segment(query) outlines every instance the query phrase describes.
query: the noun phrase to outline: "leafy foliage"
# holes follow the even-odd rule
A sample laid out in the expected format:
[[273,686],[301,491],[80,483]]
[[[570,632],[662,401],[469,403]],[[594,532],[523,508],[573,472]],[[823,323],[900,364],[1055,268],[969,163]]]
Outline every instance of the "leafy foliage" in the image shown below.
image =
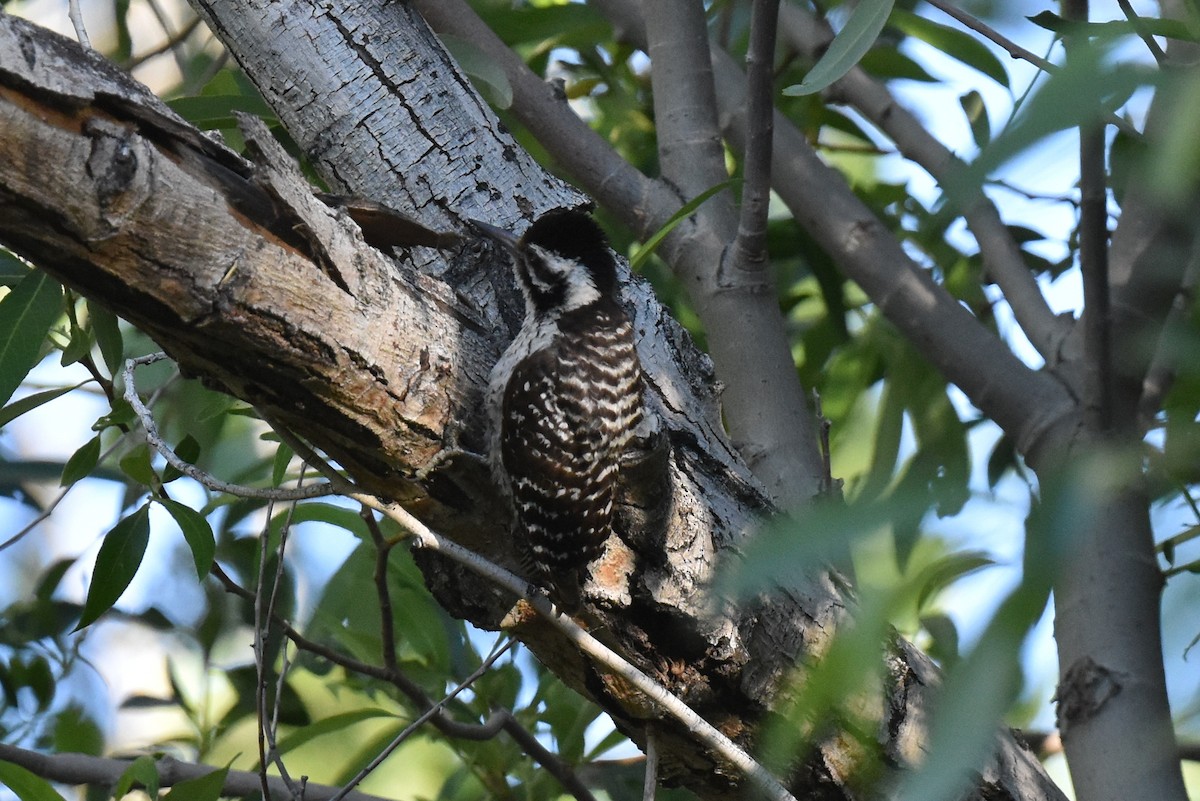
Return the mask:
[[[486,639],[436,605],[395,529],[336,502],[310,501],[285,506],[212,495],[159,458],[138,436],[136,418],[121,397],[123,360],[157,348],[95,301],[82,299],[1,250],[0,423],[8,432],[80,396],[103,404],[88,432],[50,466],[2,457],[17,475],[2,490],[24,513],[50,507],[30,486],[59,483],[66,494],[102,486],[115,493],[118,519],[94,512],[95,563],[85,545],[67,559],[34,560],[0,614],[0,740],[57,751],[104,752],[105,710],[77,688],[91,670],[83,639],[122,626],[164,633],[165,687],[127,700],[121,714],[171,710],[177,726],[162,730],[160,746],[217,766],[258,754],[252,731],[261,706],[278,721],[277,752],[319,782],[347,782],[446,689],[484,663]],[[796,671],[787,708],[764,738],[765,760],[782,766],[812,744],[832,718],[860,737],[869,762],[876,757],[857,704],[879,680],[877,655],[896,631],[919,639],[947,670],[945,698],[933,717],[929,763],[956,766],[910,776],[912,798],[952,797],[1006,715],[1039,687],[1026,685],[1019,652],[1046,607],[1053,569],[1067,556],[1074,500],[1058,487],[1031,488],[1012,440],[979,435],[994,431],[795,221],[777,212],[770,222],[768,250],[798,374],[818,395],[831,432],[833,474],[843,481],[843,496],[764,530],[720,590],[746,596],[796,582],[820,565],[833,564],[855,578],[861,594],[854,625],[839,632],[816,668]],[[1122,129],[1109,150],[1115,204],[1123,202],[1126,175],[1149,159],[1165,193],[1182,198],[1200,175],[1195,111],[1200,85],[1115,58],[1114,37],[1130,35],[1127,23],[1091,26],[1092,47],[1051,75],[1028,79],[977,35],[910,10],[911,3],[860,0],[820,60],[780,59],[778,105],[937,282],[993,331],[1005,306],[976,246],[953,220],[984,188],[1005,185],[1015,164],[1095,107],[1126,114],[1135,92],[1156,87],[1179,98],[1162,153]],[[615,36],[597,9],[583,4],[477,2],[482,19],[539,74],[564,77],[564,93],[623,158],[649,175],[657,172],[656,133],[645,55]],[[158,366],[139,371],[139,388],[180,458],[225,479],[260,488],[293,484],[300,474],[291,448],[273,439],[251,409]],[[596,787],[628,789],[629,772],[603,758],[627,743],[603,723],[603,714],[523,655],[500,660],[446,707],[453,720],[479,727],[501,708],[569,764],[593,763]],[[829,102],[821,93],[856,67],[896,88],[913,83],[943,88],[979,156],[934,193],[895,169],[894,149],[863,118]],[[455,738],[426,726],[371,781],[384,786],[389,770],[406,773],[414,794],[449,799],[558,797],[562,790],[510,738]],[[1181,365],[1144,453],[1161,504],[1191,505],[1189,523],[1160,547],[1173,576],[1196,570],[1197,504],[1200,398],[1200,324],[1193,302],[1165,337]],[[1004,561],[968,536],[942,536],[991,524],[973,501],[1013,487],[1032,511],[1024,527],[1024,571],[966,647],[946,600],[959,581]],[[186,38],[172,50],[179,75],[162,93],[182,117],[238,146],[235,111],[278,122],[242,72]],[[1078,243],[1072,231],[1013,224],[1007,228],[1031,272],[1046,284],[1073,271]],[[611,224],[612,239],[702,344],[706,335],[685,291],[654,251]],[[512,89],[499,67],[467,42],[447,40],[448,47],[530,153],[546,153],[510,114]],[[193,592],[196,613],[185,616],[152,592],[121,601],[137,575],[151,572]],[[748,22],[739,3],[712,3],[713,38],[743,58]],[[60,797],[49,783],[0,761],[0,779],[24,801],[54,801]],[[114,3],[117,36],[107,56],[125,61],[148,48],[129,23],[130,3]],[[168,799],[217,799],[225,768],[171,788]],[[158,791],[152,757],[141,757],[119,779],[113,798],[136,786]],[[1190,29],[1164,20],[1145,20],[1158,35],[1195,39]],[[966,66],[971,89],[942,76],[945,60]],[[1032,20],[1059,35],[1067,23],[1045,12]],[[306,639],[303,650],[287,644],[283,620]],[[259,667],[243,646],[261,633]],[[671,222],[689,215],[710,196],[704,192]],[[11,522],[14,541],[40,537]],[[741,186],[736,169],[714,192]]]

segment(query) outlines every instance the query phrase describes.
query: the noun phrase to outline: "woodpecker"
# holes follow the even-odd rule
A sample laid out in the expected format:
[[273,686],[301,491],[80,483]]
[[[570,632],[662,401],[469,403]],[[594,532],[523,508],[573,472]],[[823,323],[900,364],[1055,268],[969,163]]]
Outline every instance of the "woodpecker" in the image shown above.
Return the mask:
[[643,417],[643,375],[634,344],[632,324],[619,302],[615,259],[599,226],[583,211],[563,210],[547,213],[534,222],[520,239],[488,224],[472,221],[476,228],[511,254],[514,274],[525,300],[525,317],[519,332],[490,373],[488,396],[490,460],[495,479],[511,505],[515,527],[514,539],[529,579],[544,590],[564,612],[578,611],[589,564],[599,556],[612,530],[614,495],[621,456]]

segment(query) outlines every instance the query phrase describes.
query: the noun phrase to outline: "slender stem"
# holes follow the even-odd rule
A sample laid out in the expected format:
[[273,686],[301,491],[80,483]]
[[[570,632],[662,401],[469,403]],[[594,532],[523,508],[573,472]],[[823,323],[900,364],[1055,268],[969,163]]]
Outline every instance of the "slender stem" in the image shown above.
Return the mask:
[[1118,0],[1119,5],[1126,17],[1133,26],[1138,35],[1146,45],[1148,50],[1160,66],[1164,65],[1166,61],[1166,54],[1158,44],[1140,16],[1136,12],[1128,0]]
[[1007,51],[1012,58],[1025,60],[1050,73],[1057,71],[1057,65],[1026,49],[1017,44],[969,13],[963,11],[945,0],[926,0],[932,5],[970,29],[975,31]]
[[316,483],[290,490],[280,489],[262,489],[230,484],[222,481],[180,458],[159,434],[157,427],[149,410],[139,397],[133,375],[136,367],[152,364],[168,357],[161,352],[126,361],[124,372],[125,389],[124,398],[131,406],[144,427],[147,441],[157,451],[174,467],[210,490],[240,497],[279,501],[298,500],[326,496],[334,493],[333,487],[327,483]]
[[773,69],[779,7],[779,0],[753,0],[749,46],[746,59],[748,104],[746,118],[743,194],[736,243],[732,250],[736,267],[743,269],[764,269],[768,262],[766,248],[768,215],[770,196],[772,145],[774,132]]
[[360,514],[369,532],[376,549],[376,559],[374,579],[380,614],[380,628],[382,657],[385,667],[391,670],[397,669],[394,618],[388,583],[388,565],[392,544],[387,542],[372,511],[366,507],[362,507]]
[[508,641],[501,647],[496,649],[481,665],[444,697],[405,727],[394,739],[353,778],[345,785],[341,792],[334,796],[330,801],[341,801],[355,787],[381,764],[399,746],[435,715],[439,713],[443,707],[490,669],[491,665],[511,647],[513,641]]
[[85,47],[91,49],[90,39],[87,33],[83,17],[81,5],[81,0],[69,0],[68,11],[69,18],[75,30],[79,43]]

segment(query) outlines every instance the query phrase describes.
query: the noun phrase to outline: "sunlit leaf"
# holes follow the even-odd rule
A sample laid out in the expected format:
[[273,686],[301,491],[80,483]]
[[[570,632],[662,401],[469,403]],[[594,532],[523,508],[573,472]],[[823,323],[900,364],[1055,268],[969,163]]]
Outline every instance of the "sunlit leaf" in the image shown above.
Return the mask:
[[82,615],[76,630],[86,627],[116,603],[134,577],[144,556],[149,539],[149,507],[147,503],[117,523],[105,536],[98,553]]
[[62,312],[62,288],[53,278],[38,269],[28,273],[0,303],[0,402],[6,403],[37,362],[42,345],[51,326]]
[[808,73],[802,83],[784,88],[783,94],[795,96],[813,94],[824,89],[845,75],[856,64],[875,42],[892,12],[894,0],[862,0],[854,8],[844,27],[836,36],[822,56]]
[[17,798],[21,801],[65,801],[53,788],[50,783],[22,767],[10,762],[0,760],[0,783],[16,794]]
[[339,732],[359,722],[384,717],[394,717],[393,713],[380,709],[368,708],[345,712],[314,722],[285,736],[278,741],[277,746],[279,753],[284,754],[317,738],[333,733]]

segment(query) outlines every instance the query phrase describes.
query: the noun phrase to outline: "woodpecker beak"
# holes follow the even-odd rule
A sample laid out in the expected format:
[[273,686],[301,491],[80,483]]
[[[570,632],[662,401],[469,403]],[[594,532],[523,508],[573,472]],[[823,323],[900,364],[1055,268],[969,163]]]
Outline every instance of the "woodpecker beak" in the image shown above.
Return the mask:
[[467,220],[473,228],[483,236],[499,244],[512,253],[516,253],[519,248],[519,239],[509,231],[475,219]]

